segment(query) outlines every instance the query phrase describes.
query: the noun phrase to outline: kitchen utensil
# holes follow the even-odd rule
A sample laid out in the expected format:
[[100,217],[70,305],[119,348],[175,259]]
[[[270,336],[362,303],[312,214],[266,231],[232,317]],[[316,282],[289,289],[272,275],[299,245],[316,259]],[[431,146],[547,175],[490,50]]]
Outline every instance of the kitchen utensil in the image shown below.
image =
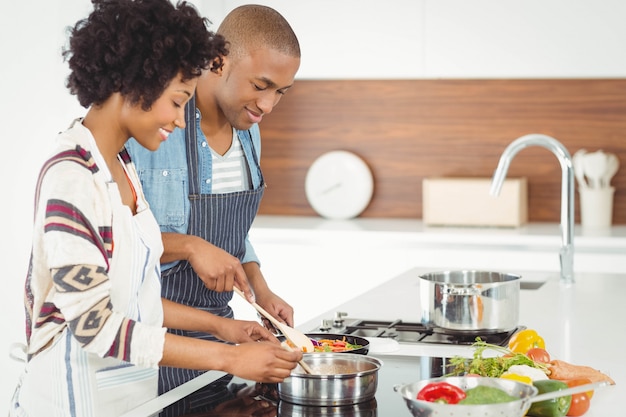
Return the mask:
[[[314,351],[314,347],[312,342],[305,334],[279,321],[264,309],[253,301],[251,304],[262,316],[266,318],[285,336],[287,340],[294,344],[299,349],[305,353],[309,353]],[[234,287],[234,291],[244,299],[247,300],[243,292],[236,287]]]
[[[306,336],[310,339],[314,341],[318,341],[323,339],[338,340],[344,340],[349,343],[355,345],[360,345],[360,348],[347,351],[343,352],[334,352],[337,353],[344,353],[363,354],[367,354],[369,350],[370,343],[368,339],[361,337],[350,335],[343,334],[325,333],[306,333]],[[279,340],[284,340],[284,337],[278,337]]]
[[578,150],[573,156],[573,161],[574,171],[578,184],[580,188],[587,188],[588,186],[585,177],[585,173],[583,159],[587,150],[583,149]]
[[[592,390],[609,384],[605,382],[600,382],[582,385],[558,391],[537,395],[537,389],[532,385],[500,378],[474,377],[443,377],[394,387],[394,390],[401,394],[414,417],[439,416],[462,417],[485,417],[494,416],[523,417],[533,403]],[[520,399],[503,403],[479,405],[467,405],[436,403],[417,400],[417,394],[426,384],[437,381],[445,381],[457,386],[464,390],[483,385],[501,389],[511,395]]]
[[601,179],[601,187],[607,188],[610,187],[610,181],[612,177],[616,174],[619,168],[619,160],[615,154],[607,154],[607,166],[604,174]]
[[607,170],[607,155],[601,150],[594,152],[586,153],[582,159],[585,175],[589,182],[591,188],[601,188],[601,182]]
[[[314,352],[314,347],[310,339],[300,332],[280,322],[254,301],[252,305],[257,311],[271,322],[283,335],[290,342],[303,352]],[[314,373],[302,359],[299,363],[303,370],[309,373]],[[241,290],[234,286],[234,292],[240,295],[243,299],[247,300],[247,299]],[[287,350],[292,351],[293,349],[286,343],[282,343],[282,347]]]
[[520,276],[507,273],[470,270],[457,270],[427,273],[419,276],[419,290],[422,313],[422,323],[427,326],[439,327],[450,332],[470,333],[478,331],[482,333],[510,331],[518,325],[519,315],[519,306]]
[[[302,359],[298,363],[303,370],[307,373],[309,374],[313,374],[316,372],[310,368]],[[281,343],[282,348],[288,351],[293,351],[295,350],[286,343]]]
[[580,200],[581,224],[583,229],[586,233],[603,232],[610,229],[612,224],[613,212],[613,203],[615,188],[608,186],[607,187],[595,188],[579,189]]
[[384,363],[376,358],[365,355],[346,353],[318,353],[305,355],[304,361],[313,369],[314,374],[305,374],[299,366],[293,370],[290,377],[278,384],[278,392],[281,400],[296,404],[319,406],[333,406],[354,404],[374,399],[378,382],[378,371]]

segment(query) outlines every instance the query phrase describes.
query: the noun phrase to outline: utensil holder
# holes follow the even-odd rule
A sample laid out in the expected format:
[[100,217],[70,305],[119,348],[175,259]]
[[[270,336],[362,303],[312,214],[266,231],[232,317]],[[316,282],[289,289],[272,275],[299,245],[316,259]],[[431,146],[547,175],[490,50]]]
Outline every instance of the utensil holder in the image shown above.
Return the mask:
[[610,228],[612,223],[614,186],[604,188],[579,188],[581,215],[581,220],[582,228],[588,230],[600,230]]

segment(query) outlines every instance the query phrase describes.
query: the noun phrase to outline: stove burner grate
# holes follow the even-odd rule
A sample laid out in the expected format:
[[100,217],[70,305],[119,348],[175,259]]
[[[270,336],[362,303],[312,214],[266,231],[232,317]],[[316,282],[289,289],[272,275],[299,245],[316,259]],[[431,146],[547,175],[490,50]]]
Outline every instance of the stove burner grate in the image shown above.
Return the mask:
[[501,346],[507,346],[512,335],[525,327],[518,327],[508,331],[500,332],[487,332],[479,331],[475,332],[457,331],[433,327],[428,327],[420,323],[403,322],[402,320],[388,321],[362,320],[357,320],[345,326],[342,333],[363,337],[376,337],[391,338],[396,340],[401,343],[428,343],[470,345],[474,343],[479,336],[485,342]]

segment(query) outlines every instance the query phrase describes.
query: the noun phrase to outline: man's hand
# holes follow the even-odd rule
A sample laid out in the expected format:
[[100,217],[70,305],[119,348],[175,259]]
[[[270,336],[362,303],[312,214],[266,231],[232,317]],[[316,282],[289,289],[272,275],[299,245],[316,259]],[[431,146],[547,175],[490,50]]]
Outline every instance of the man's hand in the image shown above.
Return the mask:
[[[292,327],[294,322],[293,318],[294,310],[288,303],[271,291],[260,269],[259,265],[255,262],[248,262],[243,265],[246,275],[254,289],[257,303],[274,317]],[[263,320],[264,325],[269,329],[273,329],[269,321]]]
[[[268,291],[259,296],[257,303],[267,311],[274,317],[292,327],[293,327],[293,317],[294,311],[292,307],[281,298],[272,292]],[[264,325],[271,330],[274,327],[270,325],[264,321]]]
[[196,236],[173,233],[163,233],[164,254],[161,259],[162,264],[178,260],[187,260],[208,289],[218,292],[232,291],[235,285],[244,293],[249,302],[254,302],[255,298],[244,270],[239,260],[220,248]]

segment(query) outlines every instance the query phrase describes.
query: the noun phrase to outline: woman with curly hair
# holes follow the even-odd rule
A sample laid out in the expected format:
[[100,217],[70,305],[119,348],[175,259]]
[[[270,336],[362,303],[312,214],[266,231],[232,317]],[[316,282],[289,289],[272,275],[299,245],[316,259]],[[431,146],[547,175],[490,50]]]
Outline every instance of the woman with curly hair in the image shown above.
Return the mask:
[[[214,369],[262,382],[277,382],[288,376],[302,354],[283,350],[277,340],[258,323],[228,321],[228,326],[211,314],[160,300],[159,259],[163,249],[159,228],[145,199],[133,164],[123,146],[132,135],[145,149],[156,150],[176,127],[185,128],[184,107],[192,96],[202,70],[219,70],[226,52],[224,39],[207,30],[207,20],[200,17],[192,6],[182,1],[175,6],[167,0],[93,0],[94,12],[71,28],[69,46],[64,52],[71,71],[66,85],[88,112],[58,136],[54,152],[41,171],[35,194],[35,213],[32,252],[25,288],[26,325],[25,368],[11,403],[11,416],[117,416],[157,396],[158,365],[204,370]],[[181,320],[167,314],[174,307],[187,318],[219,333],[219,326],[237,345],[206,341],[166,333],[166,327]]]

